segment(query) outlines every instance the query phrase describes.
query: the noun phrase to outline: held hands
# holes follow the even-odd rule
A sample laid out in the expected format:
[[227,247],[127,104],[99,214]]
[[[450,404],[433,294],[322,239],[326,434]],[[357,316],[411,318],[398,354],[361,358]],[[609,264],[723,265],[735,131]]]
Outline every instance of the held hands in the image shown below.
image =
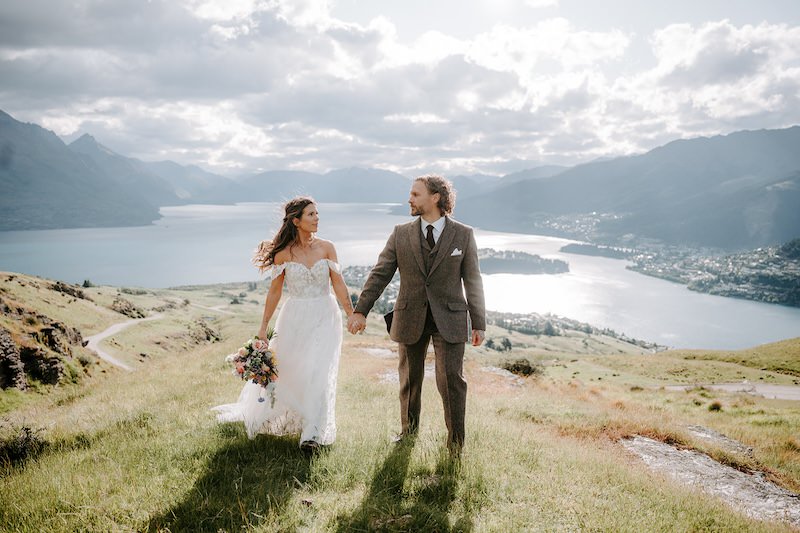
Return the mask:
[[366,320],[365,316],[360,313],[353,312],[349,317],[347,324],[347,329],[351,334],[355,334],[363,332],[366,328]]
[[267,344],[267,350],[269,347],[269,340],[267,337],[266,331],[259,331],[258,335],[257,333],[257,338],[261,340]]
[[477,330],[473,329],[471,339],[473,346],[479,346],[484,342],[485,332],[482,330]]

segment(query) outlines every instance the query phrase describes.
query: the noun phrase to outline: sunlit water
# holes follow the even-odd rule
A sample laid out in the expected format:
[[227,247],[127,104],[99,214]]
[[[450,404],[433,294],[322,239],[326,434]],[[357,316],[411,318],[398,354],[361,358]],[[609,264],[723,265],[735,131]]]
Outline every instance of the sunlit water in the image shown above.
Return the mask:
[[[478,246],[498,249],[519,250],[568,261],[571,272],[557,275],[483,275],[488,309],[516,312],[548,312],[616,330],[631,336],[676,347],[733,349],[800,335],[800,309],[695,293],[679,285],[626,270],[626,261],[561,253],[559,249],[570,240],[476,230]],[[149,227],[0,232],[0,270],[22,272],[75,283],[88,279],[97,284],[158,287],[261,279],[249,261],[256,244],[273,233],[282,214],[277,204],[250,203],[231,206],[186,206],[161,208],[163,218]],[[373,265],[394,225],[411,219],[388,214],[389,205],[320,204],[320,236],[335,242],[342,265]]]

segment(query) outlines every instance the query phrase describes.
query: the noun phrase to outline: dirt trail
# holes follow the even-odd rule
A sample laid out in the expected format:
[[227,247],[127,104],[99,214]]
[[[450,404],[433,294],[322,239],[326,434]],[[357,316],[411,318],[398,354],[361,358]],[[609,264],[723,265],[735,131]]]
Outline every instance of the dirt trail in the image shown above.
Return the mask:
[[133,319],[113,325],[101,332],[92,336],[84,338],[88,341],[87,347],[97,353],[100,358],[127,371],[132,371],[135,369],[118,360],[100,347],[100,343],[105,339],[124,330],[125,329],[135,324],[147,321],[159,319],[163,316],[160,312],[149,317],[141,319]]
[[216,312],[229,315],[234,315],[236,314],[228,310],[224,309],[225,305],[220,305],[212,307],[200,305],[193,303],[189,305],[191,305],[194,307],[202,309]]

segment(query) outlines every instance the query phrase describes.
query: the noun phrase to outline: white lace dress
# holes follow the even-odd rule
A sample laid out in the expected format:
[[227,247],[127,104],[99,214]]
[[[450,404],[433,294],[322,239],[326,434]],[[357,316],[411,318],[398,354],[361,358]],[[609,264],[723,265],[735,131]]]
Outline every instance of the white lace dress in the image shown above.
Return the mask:
[[[276,335],[269,345],[276,355],[278,367],[278,379],[274,385],[274,405],[269,394],[259,385],[249,382],[245,384],[236,403],[214,407],[221,422],[243,421],[249,438],[254,438],[259,432],[279,435],[300,433],[300,442],[311,440],[324,445],[333,443],[336,436],[335,413],[335,397],[342,338],[342,317],[330,284],[330,269],[340,273],[339,265],[327,259],[320,259],[310,269],[301,263],[290,262],[274,266],[271,273],[272,278],[285,272],[284,293],[288,295],[278,315],[275,326]],[[267,400],[258,402],[260,396]]]

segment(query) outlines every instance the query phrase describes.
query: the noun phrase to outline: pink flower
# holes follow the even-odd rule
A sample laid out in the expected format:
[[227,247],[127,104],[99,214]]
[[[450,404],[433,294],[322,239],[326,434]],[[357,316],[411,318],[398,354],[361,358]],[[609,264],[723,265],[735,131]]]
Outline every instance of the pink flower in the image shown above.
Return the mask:
[[238,351],[238,353],[240,356],[244,356],[247,355],[247,351],[244,347],[240,347]]
[[269,344],[265,341],[260,339],[257,339],[254,343],[254,348],[259,351],[263,351],[267,349]]

